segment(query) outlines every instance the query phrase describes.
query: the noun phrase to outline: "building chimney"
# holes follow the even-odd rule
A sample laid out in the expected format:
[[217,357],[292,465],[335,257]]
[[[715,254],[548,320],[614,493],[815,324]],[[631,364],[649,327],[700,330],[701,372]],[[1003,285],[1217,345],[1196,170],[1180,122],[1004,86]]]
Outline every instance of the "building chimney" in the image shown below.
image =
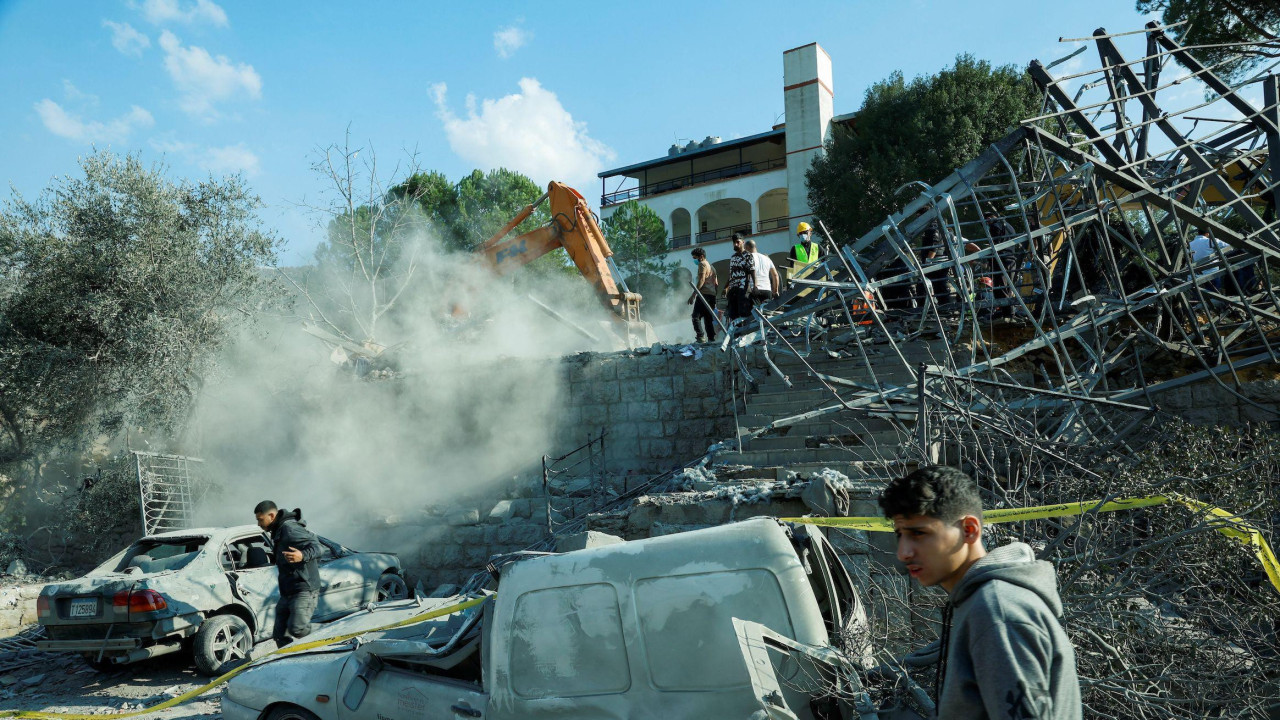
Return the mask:
[[814,159],[822,153],[833,115],[832,63],[829,55],[816,42],[783,52],[784,68],[785,132],[787,163],[788,202],[792,235],[800,221],[807,221],[811,212],[805,182],[805,174]]

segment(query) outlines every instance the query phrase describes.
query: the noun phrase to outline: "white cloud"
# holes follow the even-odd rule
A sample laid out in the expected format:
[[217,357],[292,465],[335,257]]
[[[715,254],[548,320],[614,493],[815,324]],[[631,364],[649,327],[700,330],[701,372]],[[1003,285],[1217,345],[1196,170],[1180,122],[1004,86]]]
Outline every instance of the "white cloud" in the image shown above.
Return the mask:
[[213,174],[227,174],[242,173],[249,177],[256,176],[260,170],[260,158],[242,143],[221,147],[205,147],[194,143],[170,139],[154,139],[150,141],[151,147],[157,151],[169,155],[174,155]]
[[211,0],[197,0],[193,3],[184,3],[179,0],[144,0],[141,4],[141,10],[145,19],[149,22],[157,25],[174,22],[188,24],[206,23],[218,27],[227,27],[228,19],[224,9]]
[[107,142],[123,142],[135,129],[149,127],[154,124],[154,119],[148,111],[138,106],[132,106],[129,112],[108,122],[86,121],[77,115],[70,113],[57,103],[47,98],[33,105],[46,128],[55,135],[77,141],[90,143]]
[[257,175],[260,168],[259,158],[242,143],[230,146],[207,148],[197,160],[198,165],[210,172],[217,174],[232,174],[241,172],[250,177]]
[[251,65],[242,63],[234,64],[224,55],[213,56],[203,48],[195,46],[184,47],[173,33],[164,30],[159,42],[166,55],[164,65],[170,77],[182,95],[180,105],[188,114],[204,116],[208,119],[214,115],[214,104],[243,95],[252,98],[260,98],[262,83],[261,78]]
[[63,79],[64,96],[69,103],[79,105],[82,109],[95,107],[99,104],[100,100],[98,96],[88,93],[83,92],[68,79]]
[[517,26],[508,26],[495,32],[493,36],[493,46],[501,58],[508,58],[532,39],[532,34]]
[[118,23],[104,19],[101,24],[112,31],[112,45],[120,52],[127,55],[141,56],[144,50],[149,47],[151,43],[148,37],[137,30],[129,23]]
[[544,89],[535,78],[524,78],[519,81],[520,92],[496,99],[484,99],[478,109],[474,95],[466,98],[466,117],[459,117],[447,104],[447,87],[442,82],[431,87],[431,92],[451,148],[461,158],[483,169],[504,167],[521,172],[540,184],[555,178],[580,189],[595,181],[595,175],[617,156],[612,149],[588,135],[585,123],[575,121],[553,93]]

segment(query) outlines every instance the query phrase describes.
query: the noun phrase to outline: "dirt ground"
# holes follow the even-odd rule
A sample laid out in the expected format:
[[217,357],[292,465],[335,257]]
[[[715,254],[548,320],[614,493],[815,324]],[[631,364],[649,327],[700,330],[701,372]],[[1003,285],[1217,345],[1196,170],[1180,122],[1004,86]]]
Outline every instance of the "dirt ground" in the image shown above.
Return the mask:
[[[0,665],[13,668],[0,673],[0,710],[32,710],[62,713],[94,714],[109,717],[113,714],[135,711],[152,706],[206,683],[210,680],[196,673],[188,653],[176,653],[127,666],[113,672],[99,673],[88,666],[78,655],[60,654],[34,654],[26,658],[35,662],[21,667],[12,667],[15,661],[11,659]],[[144,717],[171,720],[191,718],[220,718],[221,688],[215,688],[206,695],[180,706],[156,713],[147,713]]]

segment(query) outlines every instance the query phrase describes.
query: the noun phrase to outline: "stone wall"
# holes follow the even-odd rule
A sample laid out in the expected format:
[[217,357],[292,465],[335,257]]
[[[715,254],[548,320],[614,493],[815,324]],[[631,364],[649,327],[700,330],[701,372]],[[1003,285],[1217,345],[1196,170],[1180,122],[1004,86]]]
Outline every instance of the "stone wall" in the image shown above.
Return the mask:
[[558,419],[561,429],[560,443],[566,450],[582,443],[588,435],[607,429],[606,456],[611,471],[656,474],[680,465],[703,454],[710,445],[735,433],[728,359],[718,351],[709,351],[700,357],[684,356],[673,346],[657,346],[640,352],[600,354],[585,353],[565,358],[562,367],[567,397]]
[[[1174,389],[1155,396],[1153,400],[1160,410],[1182,418],[1193,424],[1205,426],[1217,425],[1236,426],[1248,423],[1266,424],[1273,429],[1280,430],[1280,380],[1274,379],[1243,381],[1237,394],[1210,380]],[[1234,388],[1230,376],[1222,378],[1227,387]]]

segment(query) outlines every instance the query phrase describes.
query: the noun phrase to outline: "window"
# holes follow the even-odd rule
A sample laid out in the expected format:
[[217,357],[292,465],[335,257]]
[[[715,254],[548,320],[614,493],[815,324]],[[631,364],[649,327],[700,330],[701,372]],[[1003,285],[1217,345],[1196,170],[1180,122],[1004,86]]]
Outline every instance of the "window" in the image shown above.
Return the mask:
[[180,538],[140,541],[131,546],[113,569],[114,572],[123,572],[130,568],[134,568],[144,573],[162,572],[180,569],[197,556],[208,538]]
[[771,572],[762,568],[645,579],[634,584],[641,634],[648,664],[655,686],[670,691],[713,690],[747,685],[749,680],[745,666],[730,659],[740,656],[740,651],[731,621],[733,617],[758,622],[789,637],[794,635],[780,586]]
[[630,686],[630,668],[627,660],[617,595],[613,587],[607,584],[593,584],[533,591],[523,594],[517,599],[511,629],[510,657],[520,661],[511,663],[511,681],[513,693],[525,698],[564,697],[625,692]]

